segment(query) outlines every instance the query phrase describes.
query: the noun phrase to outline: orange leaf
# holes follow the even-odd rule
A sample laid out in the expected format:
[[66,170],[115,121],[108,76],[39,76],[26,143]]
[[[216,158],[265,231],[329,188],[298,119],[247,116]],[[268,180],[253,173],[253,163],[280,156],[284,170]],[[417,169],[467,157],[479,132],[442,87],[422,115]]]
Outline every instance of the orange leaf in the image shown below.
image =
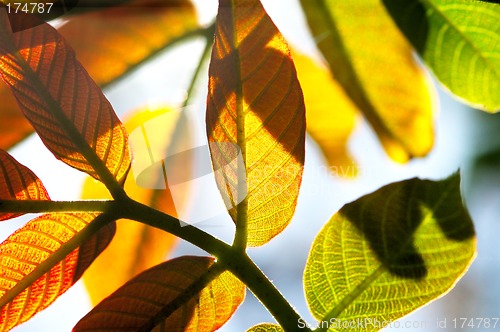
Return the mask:
[[45,23],[13,34],[10,26],[20,26],[36,17],[18,14],[7,16],[3,7],[0,12],[0,76],[11,88],[24,114],[32,124],[44,143],[55,156],[69,165],[85,172],[107,184],[124,178],[129,168],[130,160],[127,134],[106,98],[75,57],[74,53],[59,34],[49,25]]
[[[213,263],[213,258],[204,257],[184,256],[161,264],[142,273],[130,281],[98,305],[75,326],[74,332],[93,331],[138,331],[142,329],[152,330],[156,327],[161,331],[184,331],[211,332],[222,326],[231,316],[244,299],[245,287],[238,279],[228,272],[224,272],[214,279],[199,292],[189,291],[197,282],[210,280],[209,268]],[[174,311],[166,318],[162,313],[168,313]],[[182,305],[177,309],[173,307],[177,305]],[[178,300],[182,303],[173,303]]]
[[8,149],[10,148],[33,132],[33,128],[19,110],[15,99],[6,85],[0,82],[0,98],[1,102],[0,107],[0,149]]
[[258,246],[264,244],[283,230],[291,220],[294,212],[301,180],[305,151],[305,110],[303,96],[289,52],[288,45],[258,0],[225,0],[220,2],[217,19],[215,40],[210,67],[209,89],[207,105],[207,131],[210,144],[211,156],[216,176],[216,181],[237,228],[248,232],[248,246]]
[[[6,152],[0,149],[0,200],[50,200],[49,196],[45,188],[42,183],[34,173],[28,168],[21,164]],[[21,213],[0,213],[0,221],[16,217],[21,215]]]
[[[53,301],[67,290],[77,281],[99,253],[105,248],[113,236],[115,228],[115,222],[109,223],[102,217],[95,213],[67,213],[63,214],[46,214],[34,219],[13,234],[0,245],[0,305],[1,309],[0,320],[0,331],[7,331],[32,317],[33,315],[49,306]],[[86,227],[104,221],[107,225],[85,241],[80,232]],[[72,244],[75,248],[69,248]]]
[[176,38],[197,27],[196,13],[192,4],[186,0],[172,0],[166,1],[148,0],[146,1],[132,1],[128,4],[79,15],[72,18],[58,30],[68,41],[75,51],[78,58],[96,82],[102,85],[107,84],[162,49],[170,42]]
[[[171,234],[150,226],[130,220],[120,220],[117,226],[117,230],[113,241],[86,272],[83,278],[92,302],[97,304],[130,279],[145,270],[164,261],[177,243],[177,238]],[[155,155],[163,153],[169,149],[173,132],[178,129],[184,132],[189,129],[180,123],[172,120],[170,110],[165,108],[147,109],[135,112],[124,121],[124,125],[130,134],[131,144],[135,150],[133,154],[135,166],[140,163],[139,159],[150,161],[150,154]],[[124,188],[128,196],[135,200],[171,215],[177,217],[177,212],[169,188],[163,189],[149,189],[139,186],[135,180],[140,174],[132,174],[126,179]],[[109,194],[103,185],[89,177],[84,184],[82,192],[82,199],[110,199]],[[149,148],[141,148],[139,142],[134,141],[137,128],[143,135],[142,128],[147,128]],[[165,183],[163,173],[153,172],[150,181]],[[190,169],[189,165],[183,165],[183,169]],[[132,172],[136,172],[133,167]]]

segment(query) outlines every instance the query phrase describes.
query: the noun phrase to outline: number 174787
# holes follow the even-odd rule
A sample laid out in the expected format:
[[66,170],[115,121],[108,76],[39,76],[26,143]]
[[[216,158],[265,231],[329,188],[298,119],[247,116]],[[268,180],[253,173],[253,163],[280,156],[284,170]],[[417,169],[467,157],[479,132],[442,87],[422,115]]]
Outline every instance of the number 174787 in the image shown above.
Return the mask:
[[15,2],[13,3],[7,3],[6,5],[8,13],[22,13],[20,12],[29,13],[36,14],[36,13],[40,14],[44,14],[49,13],[53,5],[53,3],[27,3]]

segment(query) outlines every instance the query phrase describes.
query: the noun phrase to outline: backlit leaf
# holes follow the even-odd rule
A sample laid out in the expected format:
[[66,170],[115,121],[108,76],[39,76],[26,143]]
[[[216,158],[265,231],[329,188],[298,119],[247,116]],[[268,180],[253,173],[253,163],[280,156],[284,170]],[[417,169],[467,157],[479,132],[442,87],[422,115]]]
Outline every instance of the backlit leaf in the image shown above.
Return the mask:
[[468,101],[475,106],[491,112],[500,111],[500,5],[483,1],[443,0],[412,0],[408,1],[390,0],[383,0],[394,20],[412,43],[440,81],[456,95]]
[[132,1],[121,6],[74,16],[58,30],[68,41],[75,51],[79,60],[97,83],[101,85],[105,85],[124,74],[142,62],[148,59],[178,37],[197,27],[197,20],[195,10],[192,4],[186,0],[171,0],[165,1],[154,0],[150,1]]
[[426,156],[433,144],[433,120],[432,115],[431,86],[423,72],[414,59],[411,47],[390,18],[380,0],[346,1],[324,0],[301,0],[302,6],[318,46],[328,63],[335,78],[344,88],[347,94],[359,108],[376,132],[388,155],[396,161],[405,162],[408,158]]
[[[98,257],[94,263],[86,272],[83,278],[92,302],[97,304],[137,274],[164,261],[173,248],[177,241],[175,236],[163,231],[145,224],[130,220],[120,220],[117,224],[117,230],[114,239],[105,251]],[[142,110],[133,114],[124,121],[124,125],[129,133],[132,144],[134,160],[134,165],[140,164],[145,160],[150,162],[150,155],[166,152],[171,141],[171,136],[177,127],[185,133],[188,128],[175,121],[169,122],[170,118],[164,118],[163,116],[172,113],[169,109],[157,109],[153,110]],[[135,200],[171,215],[177,217],[177,212],[169,188],[163,189],[149,189],[138,185],[136,179],[139,174],[135,174],[134,167],[131,175],[127,177],[124,188],[128,196]],[[87,178],[82,190],[82,199],[110,199],[110,195],[104,186],[91,178]],[[140,132],[146,134],[150,149],[141,147],[139,142],[134,142],[135,130],[143,127],[148,129],[144,132]],[[164,182],[163,173],[155,172],[156,178],[151,180]],[[190,169],[189,165],[182,165],[185,170]]]
[[209,90],[207,104],[207,131],[217,184],[237,229],[248,232],[248,246],[258,246],[264,244],[284,229],[293,215],[301,180],[304,157],[305,125],[305,113],[303,97],[287,44],[259,2],[255,0],[221,0],[216,24],[215,40],[209,71]]
[[[450,290],[467,269],[475,254],[475,237],[472,222],[462,202],[460,193],[459,174],[438,182],[426,180],[413,179],[391,184],[344,206],[325,226],[314,241],[306,266],[304,279],[307,302],[315,318],[324,321],[336,320],[337,327],[348,323],[368,325],[363,331],[379,331],[380,324],[369,325],[368,321],[381,323],[395,320],[433,300]],[[336,331],[347,331],[349,328],[340,328]]]
[[0,10],[0,76],[11,88],[24,114],[32,124],[44,143],[55,156],[69,165],[85,172],[107,184],[124,178],[129,168],[130,160],[127,135],[111,106],[100,90],[76,59],[74,53],[59,34],[46,23],[12,34],[11,26],[21,25],[35,17],[24,15],[6,15],[4,8]]
[[[0,149],[0,200],[50,200],[49,196],[45,188],[42,183],[34,173],[28,168],[21,164],[6,152]],[[0,221],[16,217],[22,214],[18,213],[0,213]]]
[[[113,236],[115,228],[115,222],[109,223],[104,216],[93,213],[65,213],[43,215],[34,219],[13,234],[0,245],[0,305],[1,309],[0,320],[0,331],[7,331],[32,317],[33,315],[49,306],[52,302],[67,290],[77,281],[99,253],[105,248]],[[98,225],[105,226],[87,240],[79,233],[86,227]],[[68,241],[73,241],[72,248],[68,247]]]
[[0,149],[6,150],[10,148],[33,132],[33,128],[31,125],[22,114],[13,95],[5,84],[0,83],[0,101],[1,99],[0,108]]
[[[213,258],[205,257],[184,256],[161,264],[142,273],[130,281],[98,305],[75,326],[74,332],[93,331],[137,331],[141,330],[164,331],[184,331],[211,332],[222,326],[231,316],[244,299],[245,287],[238,279],[228,272],[224,272],[216,277],[205,287],[199,292],[190,292],[189,288],[199,281],[209,277],[208,271],[213,262]],[[173,311],[166,319],[162,313]],[[179,308],[175,310],[172,306],[181,304]],[[183,300],[175,305],[174,300]],[[159,319],[157,323],[152,323],[155,319]]]
[[347,141],[352,131],[356,121],[358,110],[337,81],[334,80],[326,67],[310,58],[297,52],[292,52],[293,57],[297,70],[297,74],[302,87],[307,108],[306,116],[307,120],[307,130],[321,148],[329,164],[333,174],[345,177],[354,177],[357,173],[357,168],[347,150]]
[[280,326],[268,323],[263,323],[265,324],[261,324],[254,326],[248,330],[246,331],[249,332],[284,332],[284,331]]

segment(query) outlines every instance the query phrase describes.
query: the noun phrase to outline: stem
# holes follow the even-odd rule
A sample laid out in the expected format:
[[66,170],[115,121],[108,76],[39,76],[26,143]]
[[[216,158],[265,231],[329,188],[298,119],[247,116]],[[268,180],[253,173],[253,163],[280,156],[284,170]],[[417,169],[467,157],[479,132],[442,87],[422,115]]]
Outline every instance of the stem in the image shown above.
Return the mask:
[[285,331],[311,331],[308,327],[299,328],[299,323],[302,318],[267,277],[244,251],[243,253],[235,248],[230,252],[226,253],[220,260],[228,269],[244,283],[269,311]]
[[286,300],[280,292],[255,264],[248,256],[245,252],[236,247],[232,247],[209,234],[190,225],[182,227],[181,222],[176,218],[142,204],[131,199],[122,206],[119,217],[135,220],[163,230],[175,235],[201,248],[217,258],[219,263],[229,270],[245,284],[265,306],[286,331],[311,331],[307,328],[301,329],[298,326],[300,316]]
[[0,200],[0,213],[39,213],[62,212],[105,212],[110,211],[119,204],[114,201],[109,200],[89,201],[59,201],[37,200]]

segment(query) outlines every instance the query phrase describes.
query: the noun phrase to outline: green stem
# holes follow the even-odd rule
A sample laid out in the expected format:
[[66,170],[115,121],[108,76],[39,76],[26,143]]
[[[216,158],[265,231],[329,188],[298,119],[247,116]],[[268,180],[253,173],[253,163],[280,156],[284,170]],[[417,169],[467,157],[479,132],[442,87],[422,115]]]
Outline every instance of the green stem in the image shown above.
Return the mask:
[[299,324],[302,319],[300,315],[295,310],[274,285],[245,252],[241,252],[235,248],[231,252],[227,252],[219,261],[223,264],[237,277],[244,283],[269,311],[284,330],[288,332],[293,331],[311,331],[308,327],[300,328]]
[[178,219],[130,199],[130,200],[123,205],[119,217],[135,220],[163,230],[175,235],[197,246],[206,251],[218,259],[218,262],[230,271],[244,283],[249,288],[271,313],[282,327],[287,331],[310,331],[308,328],[300,329],[298,325],[300,317],[279,291],[248,256],[245,252],[236,247],[232,247],[209,234],[195,227],[189,225],[182,227],[181,223]]
[[119,204],[114,201],[109,200],[89,201],[58,201],[36,200],[0,200],[0,213],[39,213],[62,212],[103,212],[110,211]]

